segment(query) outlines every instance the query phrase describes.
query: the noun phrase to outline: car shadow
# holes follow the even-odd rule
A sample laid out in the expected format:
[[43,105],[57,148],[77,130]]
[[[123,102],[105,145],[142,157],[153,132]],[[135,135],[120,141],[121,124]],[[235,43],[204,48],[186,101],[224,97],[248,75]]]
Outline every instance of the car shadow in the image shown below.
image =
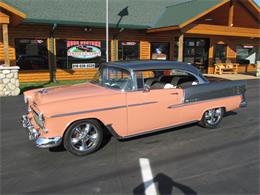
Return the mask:
[[227,112],[225,112],[224,117],[227,117],[237,115],[237,112],[231,111]]
[[142,183],[135,188],[134,187],[133,194],[136,195],[145,195],[145,186],[148,187],[153,183],[157,184],[158,194],[163,195],[171,195],[173,190],[173,188],[177,188],[180,191],[185,195],[198,195],[196,194],[198,193],[188,186],[177,182],[173,180],[168,176],[162,173],[158,173],[152,180],[146,182],[145,184],[143,183]]
[[143,134],[138,135],[131,137],[123,139],[118,140],[121,142],[122,142],[134,140],[139,138],[143,138],[157,135],[164,134],[171,132],[176,131],[187,128],[194,126],[198,123],[195,122],[194,123],[188,124],[183,125],[174,127],[170,127],[166,129],[160,130],[157,131],[157,130]]

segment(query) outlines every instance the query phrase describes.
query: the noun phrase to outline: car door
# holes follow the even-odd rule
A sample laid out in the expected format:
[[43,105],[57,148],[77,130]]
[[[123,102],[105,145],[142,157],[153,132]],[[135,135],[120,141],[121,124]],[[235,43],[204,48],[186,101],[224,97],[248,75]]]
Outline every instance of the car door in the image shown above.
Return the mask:
[[126,101],[127,103],[128,131],[128,135],[131,135],[153,130],[172,126],[178,123],[178,115],[181,113],[176,113],[175,109],[171,109],[170,106],[180,104],[182,103],[183,93],[183,89],[172,88],[170,89],[155,89],[148,91],[137,91],[127,92],[127,97]]

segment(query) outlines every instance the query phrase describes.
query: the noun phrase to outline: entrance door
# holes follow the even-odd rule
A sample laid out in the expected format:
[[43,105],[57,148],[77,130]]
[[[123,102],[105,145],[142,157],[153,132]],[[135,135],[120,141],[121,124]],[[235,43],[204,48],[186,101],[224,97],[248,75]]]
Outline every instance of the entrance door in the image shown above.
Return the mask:
[[198,68],[203,73],[207,71],[208,65],[208,59],[209,43],[209,39],[193,38],[185,38],[184,43],[184,62],[186,62],[192,64]]

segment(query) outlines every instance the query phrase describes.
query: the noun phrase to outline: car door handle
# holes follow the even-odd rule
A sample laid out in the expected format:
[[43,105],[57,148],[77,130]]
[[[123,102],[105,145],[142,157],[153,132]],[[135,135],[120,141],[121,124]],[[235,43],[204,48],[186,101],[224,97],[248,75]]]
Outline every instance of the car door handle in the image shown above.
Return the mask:
[[170,94],[172,95],[179,95],[179,93],[177,92],[173,93]]

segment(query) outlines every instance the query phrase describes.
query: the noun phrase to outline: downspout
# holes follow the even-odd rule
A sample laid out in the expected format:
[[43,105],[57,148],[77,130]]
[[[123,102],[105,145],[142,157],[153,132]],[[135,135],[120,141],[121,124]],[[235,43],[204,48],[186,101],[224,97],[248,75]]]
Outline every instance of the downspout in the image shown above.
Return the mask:
[[50,82],[57,82],[56,79],[56,74],[55,59],[55,54],[54,41],[55,31],[57,27],[57,24],[53,24],[52,30],[50,32]]

